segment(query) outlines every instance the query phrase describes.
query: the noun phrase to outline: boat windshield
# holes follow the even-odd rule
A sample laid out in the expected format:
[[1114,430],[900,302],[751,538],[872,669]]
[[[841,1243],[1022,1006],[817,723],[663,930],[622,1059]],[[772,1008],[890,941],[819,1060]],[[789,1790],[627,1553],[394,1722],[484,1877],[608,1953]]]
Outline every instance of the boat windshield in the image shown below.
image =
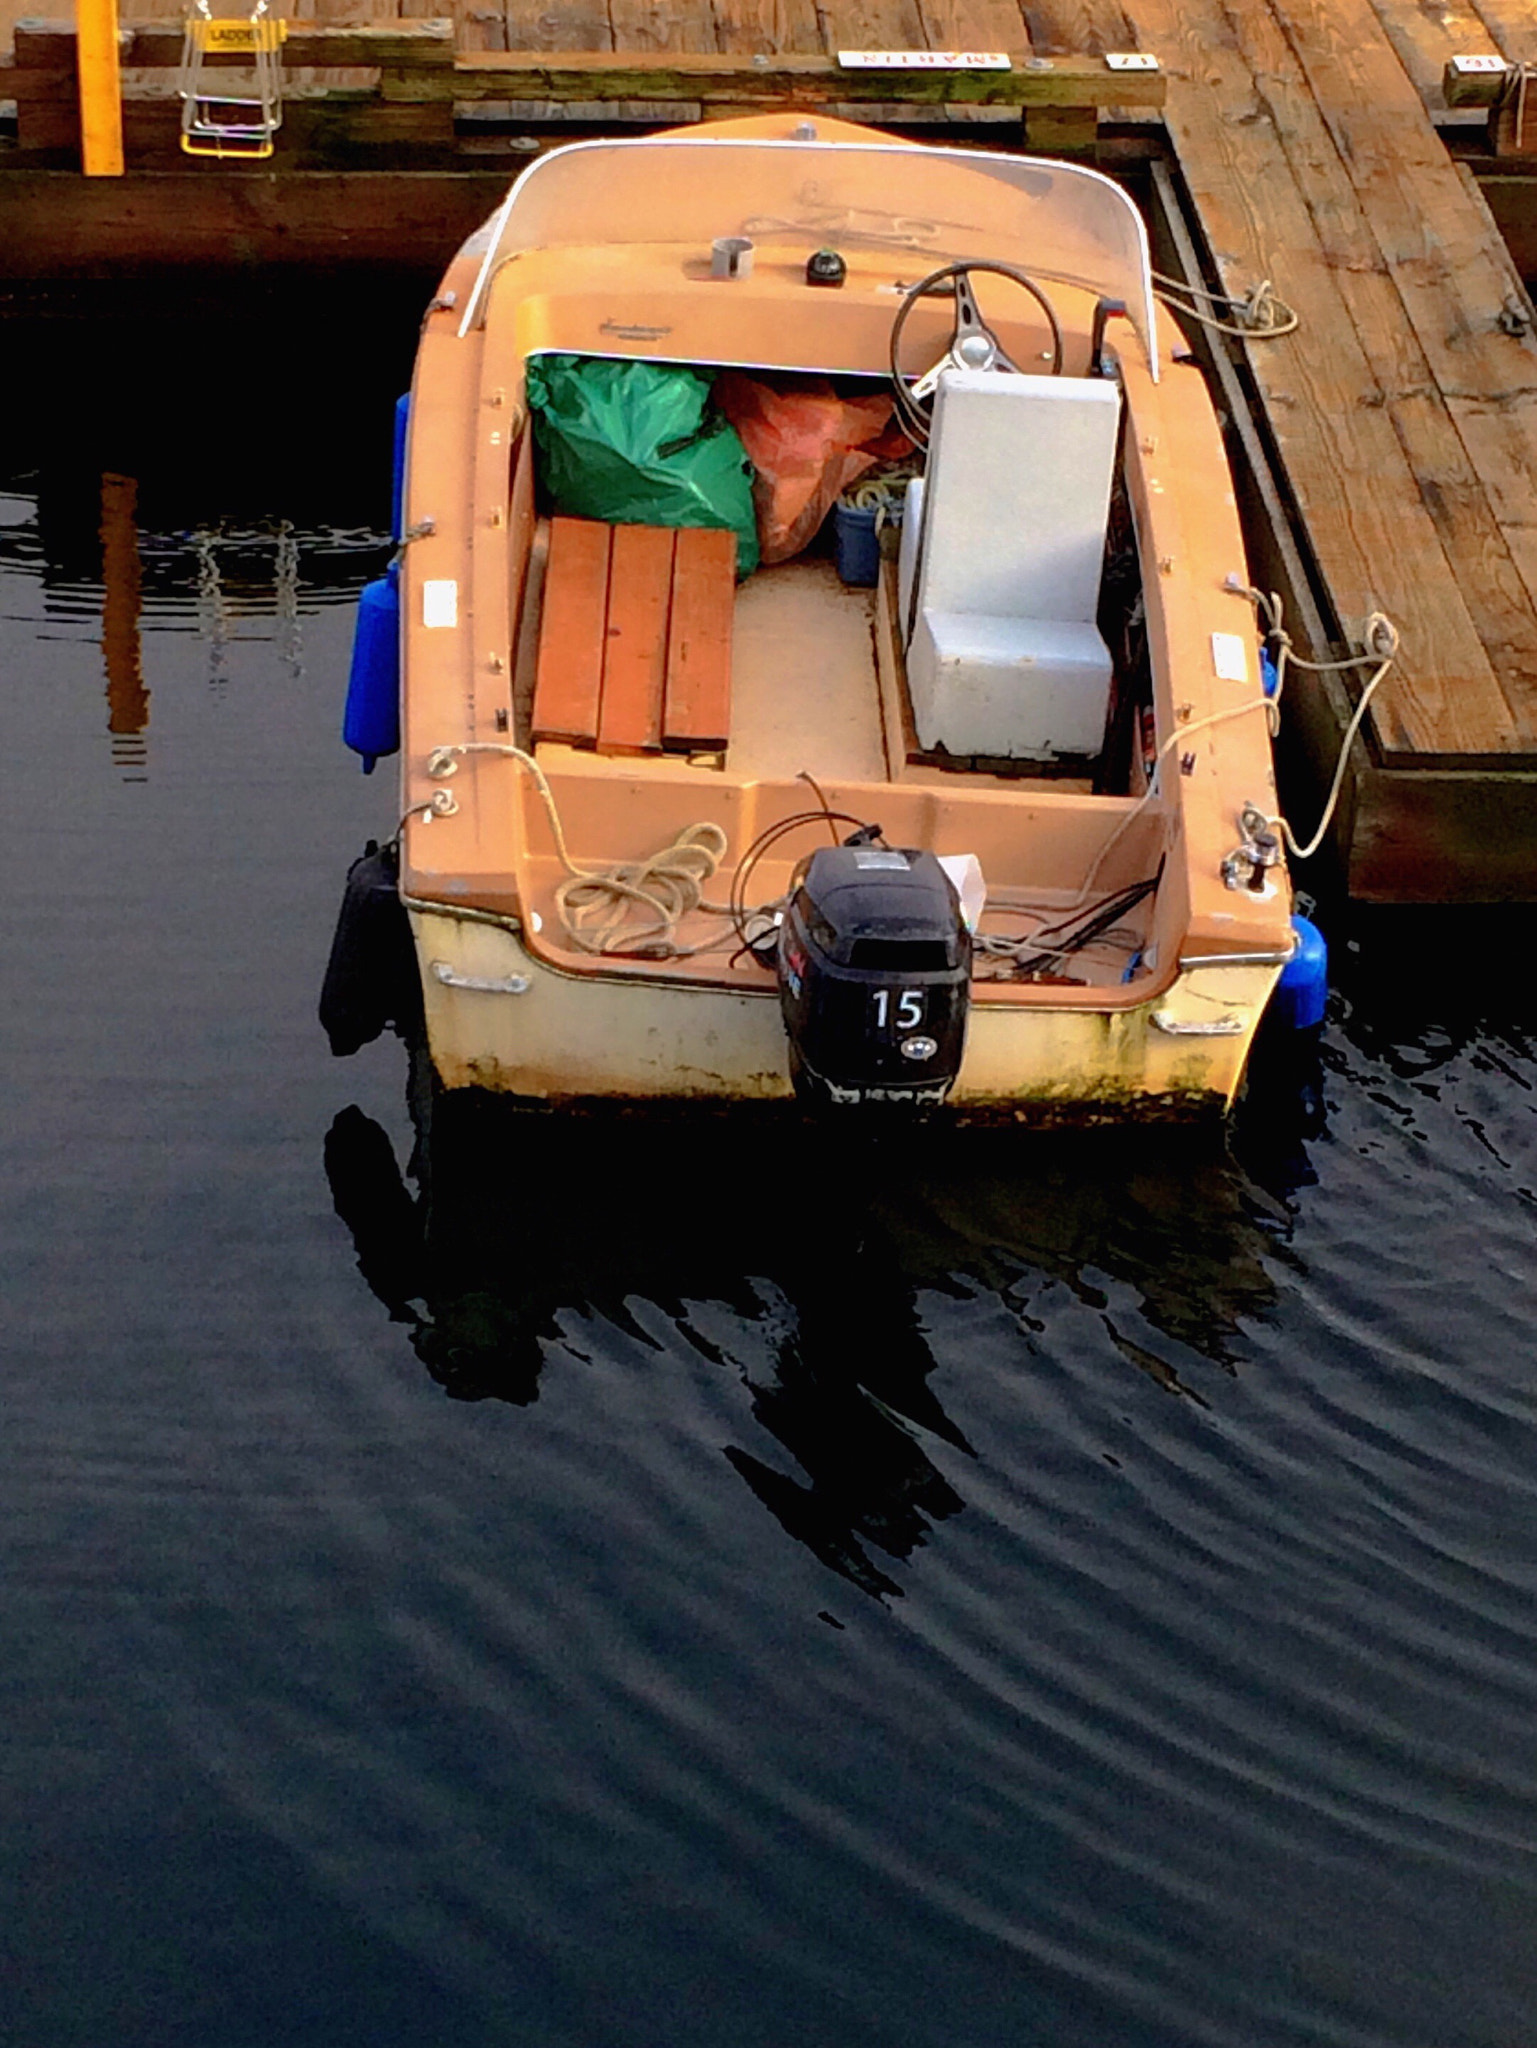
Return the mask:
[[[1155,321],[1146,231],[1132,199],[1106,176],[1079,166],[999,154],[899,144],[699,137],[590,141],[550,152],[522,173],[491,225],[483,261],[459,331],[464,335],[483,320],[490,282],[500,265],[524,251],[664,242],[705,248],[722,236],[909,254],[931,268],[967,258],[1000,261],[1125,301],[1157,376]],[[715,154],[706,172],[699,156],[703,149]]]

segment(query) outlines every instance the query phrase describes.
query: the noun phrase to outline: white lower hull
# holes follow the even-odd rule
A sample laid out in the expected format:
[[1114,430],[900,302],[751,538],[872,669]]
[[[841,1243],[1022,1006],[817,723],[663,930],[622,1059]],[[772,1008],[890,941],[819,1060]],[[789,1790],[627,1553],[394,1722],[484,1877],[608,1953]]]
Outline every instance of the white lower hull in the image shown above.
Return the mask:
[[[533,958],[510,927],[413,907],[410,916],[422,974],[428,1044],[437,1073],[449,1088],[475,1087],[543,1100],[758,1102],[789,1098],[792,1093],[778,999],[772,992],[746,994],[661,980],[557,972]],[[1115,1011],[972,1004],[964,1063],[948,1104],[953,1112],[1047,1120],[1179,1115],[1226,1109],[1238,1087],[1251,1041],[1280,971],[1279,961],[1194,965],[1143,1006]]]

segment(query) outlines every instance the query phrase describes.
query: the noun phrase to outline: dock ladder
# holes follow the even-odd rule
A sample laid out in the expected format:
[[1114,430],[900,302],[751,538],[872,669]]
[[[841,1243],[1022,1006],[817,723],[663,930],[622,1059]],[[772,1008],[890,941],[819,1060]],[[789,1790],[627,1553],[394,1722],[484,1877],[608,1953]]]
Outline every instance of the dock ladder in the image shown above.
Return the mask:
[[[268,14],[268,0],[259,0],[249,16],[214,16],[205,0],[199,0],[185,27],[179,84],[181,104],[181,148],[188,154],[207,157],[260,159],[272,156],[275,136],[282,122],[281,46],[286,34],[286,22]],[[248,56],[249,69],[239,82],[241,90],[213,90],[208,68],[211,57]]]

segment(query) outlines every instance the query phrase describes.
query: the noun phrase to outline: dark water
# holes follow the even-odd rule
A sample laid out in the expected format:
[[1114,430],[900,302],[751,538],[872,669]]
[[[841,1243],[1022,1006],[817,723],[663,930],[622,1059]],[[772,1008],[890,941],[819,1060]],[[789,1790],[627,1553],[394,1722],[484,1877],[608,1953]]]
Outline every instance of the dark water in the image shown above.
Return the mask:
[[[1525,2047],[1537,2028],[1537,1364],[1532,1351],[1535,1055],[1521,979],[1483,990],[1463,926],[1372,934],[1342,965],[1327,1042],[1328,1131],[1300,1146],[1252,1130],[1235,1151],[1163,1137],[835,1142],[757,1123],[681,1133],[449,1115],[414,1173],[400,1046],[332,1063],[313,1014],[343,867],[365,837],[393,826],[391,780],[361,778],[334,738],[355,591],[381,560],[389,402],[412,344],[409,317],[382,331],[361,377],[342,351],[297,366],[272,337],[215,336],[216,406],[166,368],[117,386],[75,381],[99,337],[10,336],[28,366],[0,501],[4,795],[4,1425],[0,1446],[0,2032],[24,2048],[428,2048],[786,2048]],[[257,366],[249,416],[228,402],[233,368]]]

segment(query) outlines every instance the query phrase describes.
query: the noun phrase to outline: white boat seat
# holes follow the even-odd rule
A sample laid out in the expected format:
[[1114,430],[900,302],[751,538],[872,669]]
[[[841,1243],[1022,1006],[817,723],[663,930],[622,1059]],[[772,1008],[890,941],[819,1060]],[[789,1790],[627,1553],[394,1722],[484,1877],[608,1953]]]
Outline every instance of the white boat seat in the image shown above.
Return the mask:
[[907,652],[909,690],[920,746],[961,755],[1038,759],[1097,754],[1101,747],[1112,673],[1112,660],[1095,623],[1120,419],[1120,389],[1111,381],[950,370],[940,378],[912,574],[914,623]]
[[925,611],[920,614],[909,659],[909,675],[916,668],[928,679],[930,703],[938,708],[939,725],[926,732],[921,714],[916,719],[920,744],[958,754],[1047,759],[1098,754],[1102,743],[1111,670],[1110,656],[1096,627],[1087,623]]

